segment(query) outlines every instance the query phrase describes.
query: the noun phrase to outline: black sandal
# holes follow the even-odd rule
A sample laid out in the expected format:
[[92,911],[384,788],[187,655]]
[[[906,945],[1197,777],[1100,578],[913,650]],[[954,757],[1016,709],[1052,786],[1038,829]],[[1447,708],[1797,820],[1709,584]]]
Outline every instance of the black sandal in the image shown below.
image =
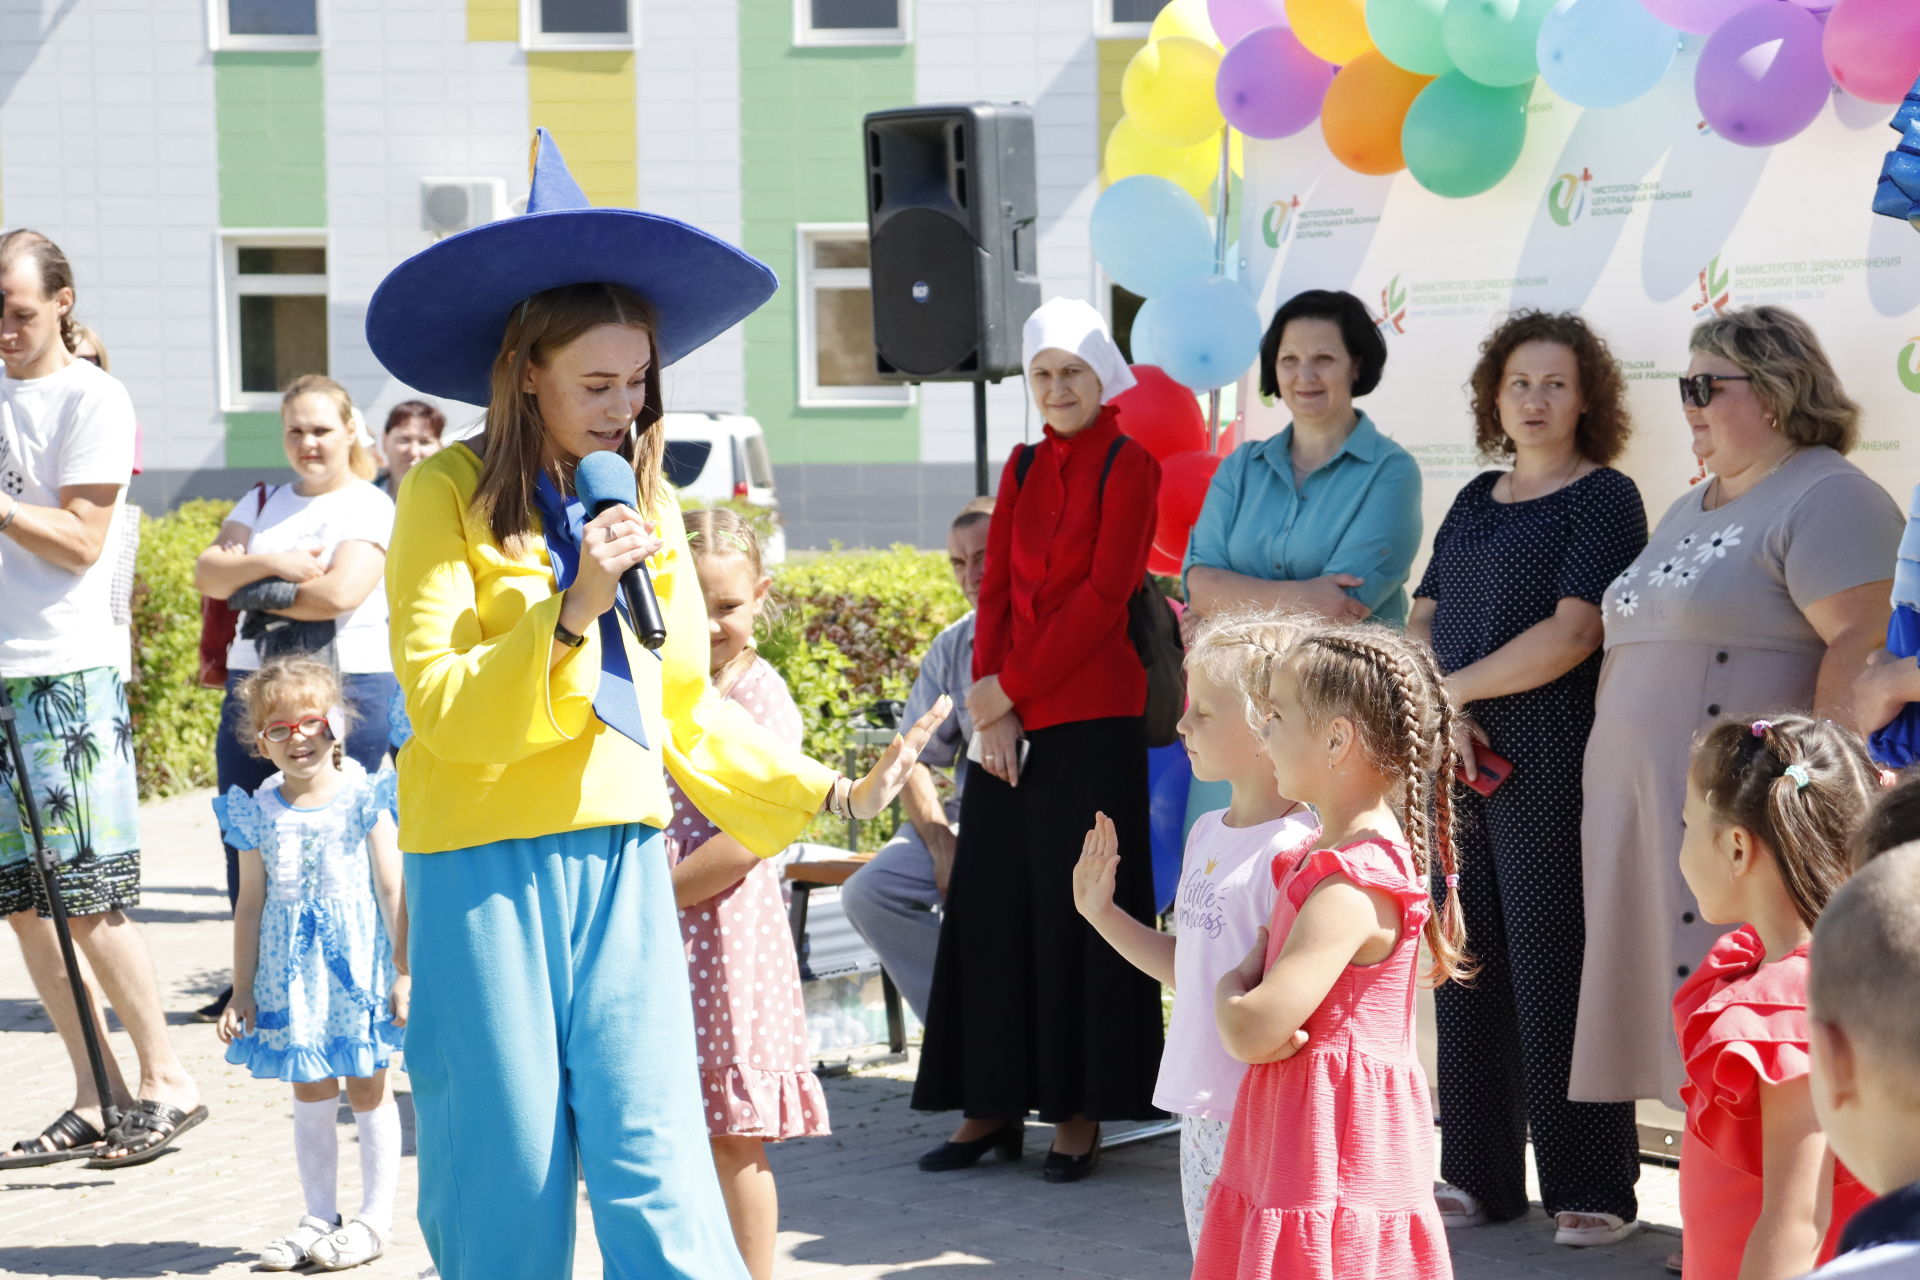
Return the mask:
[[142,1099],[124,1115],[102,1144],[107,1150],[124,1149],[125,1155],[98,1157],[88,1162],[88,1168],[121,1168],[143,1164],[157,1158],[167,1150],[175,1138],[208,1118],[210,1112],[203,1104],[190,1112],[184,1112],[170,1105],[152,1100]]
[[0,1169],[30,1168],[91,1157],[105,1137],[97,1127],[71,1110],[67,1110],[38,1135],[15,1143],[12,1152],[0,1156]]

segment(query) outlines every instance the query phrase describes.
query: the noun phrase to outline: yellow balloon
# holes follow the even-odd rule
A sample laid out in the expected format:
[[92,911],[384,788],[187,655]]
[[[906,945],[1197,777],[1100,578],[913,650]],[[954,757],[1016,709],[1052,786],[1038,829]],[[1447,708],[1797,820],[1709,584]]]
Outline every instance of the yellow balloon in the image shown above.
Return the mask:
[[1105,146],[1105,182],[1110,185],[1128,177],[1145,174],[1165,178],[1188,192],[1205,208],[1211,208],[1209,194],[1218,171],[1219,145],[1217,135],[1190,147],[1169,147],[1155,141],[1142,131],[1131,118],[1123,117],[1110,133]]
[[1344,67],[1375,47],[1368,32],[1365,14],[1365,0],[1284,0],[1288,23],[1294,35],[1307,50],[1324,61]]
[[1210,19],[1206,0],[1173,0],[1162,8],[1151,25],[1148,37],[1149,43],[1172,37],[1182,37],[1196,40],[1223,51]]
[[1129,62],[1122,78],[1121,95],[1125,112],[1149,138],[1168,146],[1192,146],[1217,133],[1224,123],[1213,87],[1221,57],[1208,45],[1187,37],[1171,37],[1144,45]]

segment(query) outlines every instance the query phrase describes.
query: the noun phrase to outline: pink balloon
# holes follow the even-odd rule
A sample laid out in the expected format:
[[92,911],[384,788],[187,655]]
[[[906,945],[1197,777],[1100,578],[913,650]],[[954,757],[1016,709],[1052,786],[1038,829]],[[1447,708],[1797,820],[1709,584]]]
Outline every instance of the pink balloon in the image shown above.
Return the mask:
[[[1712,34],[1724,22],[1735,14],[1754,5],[1755,0],[1640,0],[1644,7],[1658,20],[1681,31],[1696,34]],[[1770,4],[1777,0],[1762,0]]]
[[1232,46],[1221,61],[1216,80],[1216,97],[1227,123],[1250,137],[1270,139],[1284,137],[1305,129],[1318,117],[1323,99],[1336,69],[1308,52],[1288,28],[1271,25],[1247,35]]
[[1224,45],[1231,47],[1252,32],[1263,27],[1287,25],[1284,0],[1207,0],[1208,15],[1217,37]]
[[1821,23],[1805,9],[1774,0],[1764,0],[1725,20],[1702,47],[1696,74],[1696,98],[1704,119],[1718,134],[1742,146],[1770,146],[1795,136],[1817,117],[1830,96],[1832,83],[1823,58]]
[[1883,103],[1900,103],[1920,76],[1920,5],[1911,0],[1838,0],[1827,17],[1824,40],[1825,63],[1836,81],[1850,93],[1865,100]]

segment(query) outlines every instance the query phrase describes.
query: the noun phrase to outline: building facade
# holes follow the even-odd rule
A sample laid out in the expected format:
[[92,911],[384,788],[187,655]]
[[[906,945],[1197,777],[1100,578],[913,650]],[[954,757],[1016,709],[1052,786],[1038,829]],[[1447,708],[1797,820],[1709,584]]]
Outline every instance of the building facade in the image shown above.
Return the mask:
[[[296,373],[324,371],[347,386],[376,428],[390,405],[415,393],[388,377],[364,344],[364,306],[386,270],[448,228],[509,214],[524,199],[531,127],[552,130],[590,199],[681,217],[751,250],[780,274],[781,292],[750,320],[666,372],[668,408],[750,413],[765,426],[793,546],[940,543],[947,518],[973,490],[971,390],[966,384],[878,385],[872,376],[860,119],[872,109],[976,100],[1030,102],[1036,119],[1039,261],[1045,295],[1093,297],[1105,291],[1086,238],[1106,129],[1119,116],[1118,76],[1160,5],[1156,0],[84,0],[0,0],[0,227],[34,226],[60,243],[75,264],[79,318],[98,330],[142,417],[145,468],[134,497],[152,509],[186,497],[236,495],[252,476],[281,468],[276,390]],[[1020,387],[1006,382],[989,394],[992,458],[1039,430]],[[450,424],[477,416],[470,406],[446,405]]]

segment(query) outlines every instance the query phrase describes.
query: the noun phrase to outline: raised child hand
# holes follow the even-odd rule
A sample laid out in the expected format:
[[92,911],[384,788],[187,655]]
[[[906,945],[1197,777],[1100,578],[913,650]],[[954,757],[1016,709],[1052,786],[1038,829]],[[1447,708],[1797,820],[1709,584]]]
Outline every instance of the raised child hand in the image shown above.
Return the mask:
[[1075,907],[1082,916],[1091,920],[1112,906],[1119,861],[1117,834],[1113,821],[1102,812],[1095,815],[1095,823],[1084,838],[1082,853],[1073,870],[1072,881]]

